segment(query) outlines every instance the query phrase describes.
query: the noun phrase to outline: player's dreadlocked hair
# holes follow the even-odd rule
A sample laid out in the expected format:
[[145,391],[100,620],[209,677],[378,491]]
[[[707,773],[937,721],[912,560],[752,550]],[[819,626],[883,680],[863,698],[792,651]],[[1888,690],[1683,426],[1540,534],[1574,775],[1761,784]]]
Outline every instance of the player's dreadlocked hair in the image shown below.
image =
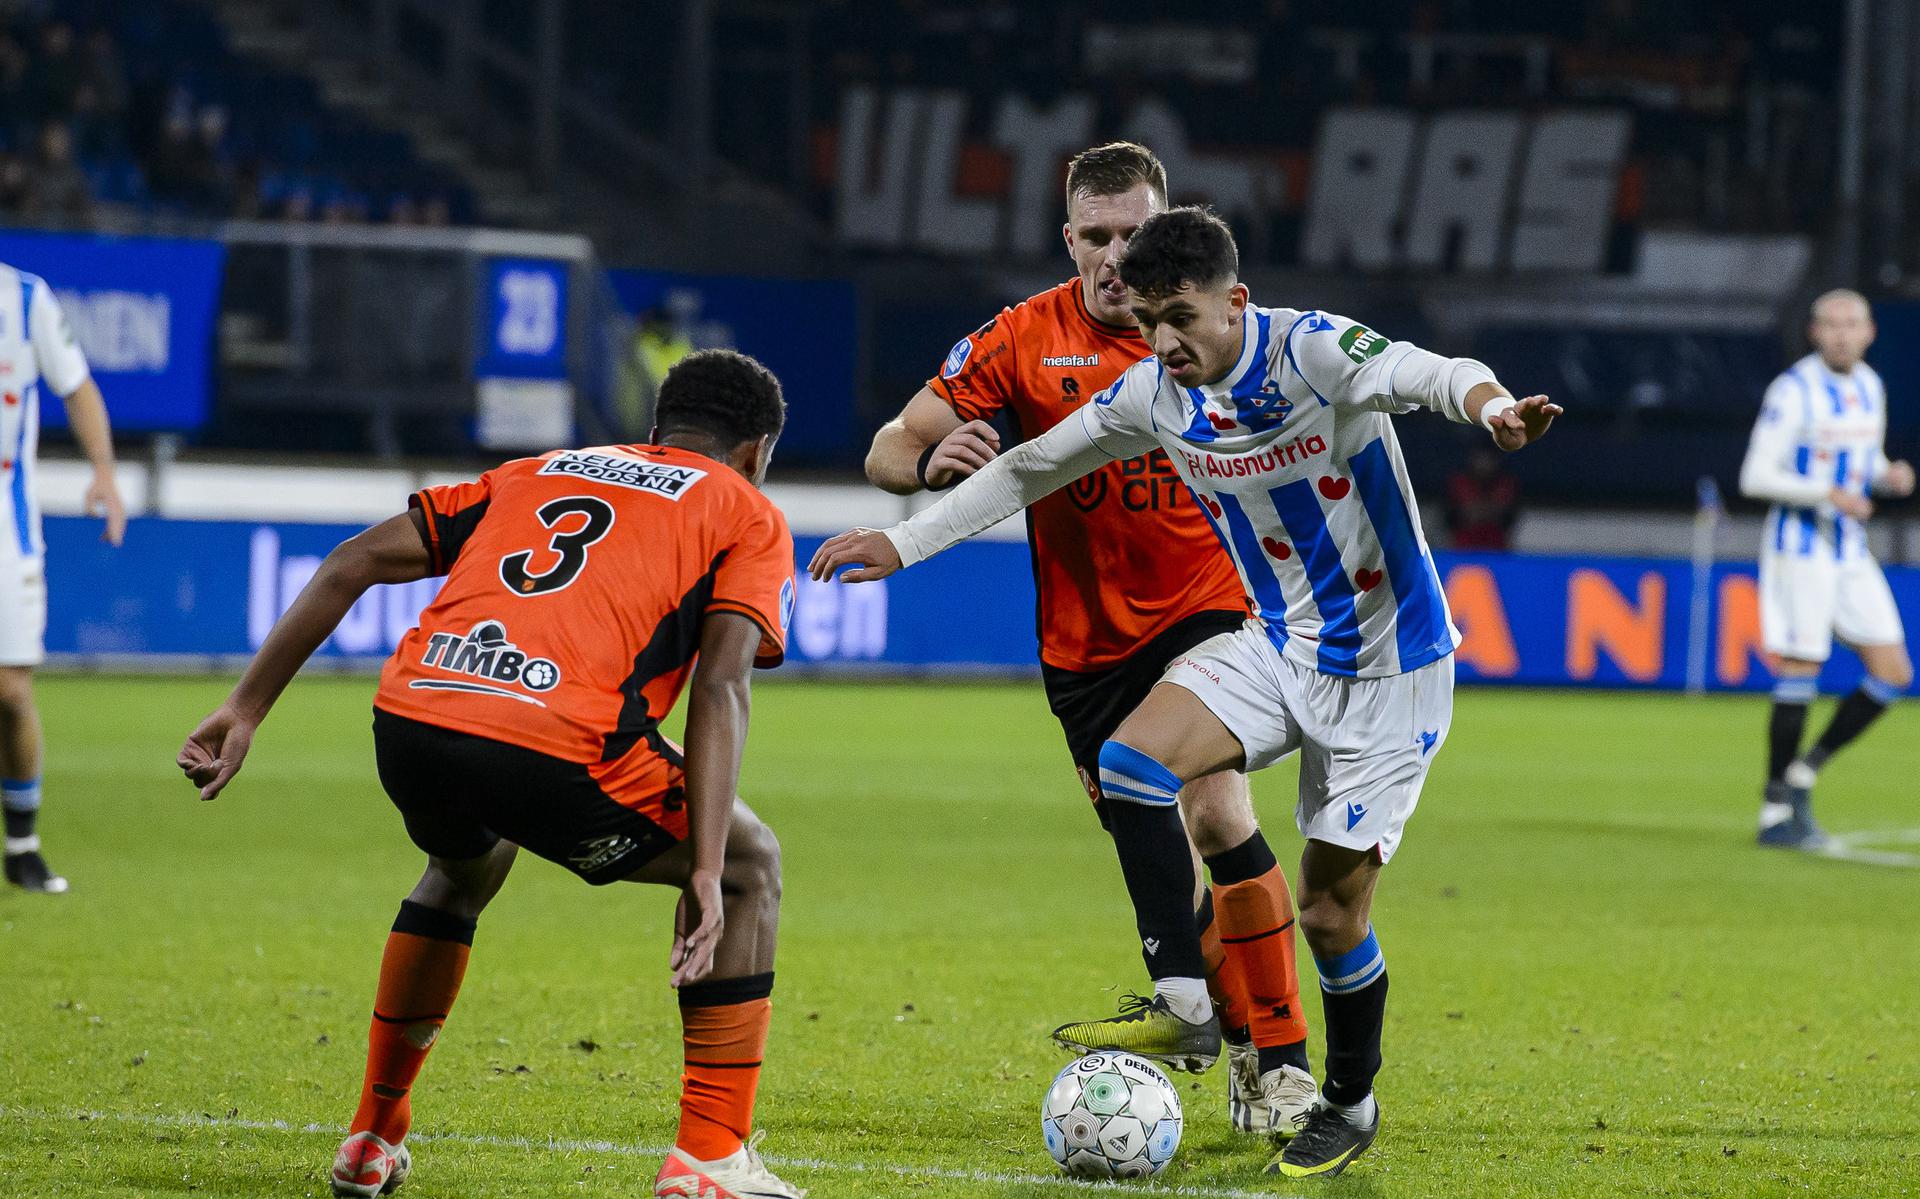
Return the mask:
[[1186,282],[1203,288],[1238,279],[1238,250],[1230,229],[1225,222],[1203,207],[1178,207],[1151,216],[1132,234],[1118,268],[1119,277],[1128,288],[1150,298],[1161,298],[1177,292]]
[[1161,161],[1147,147],[1131,142],[1115,142],[1084,150],[1070,159],[1066,177],[1066,196],[1069,202],[1076,196],[1115,196],[1124,194],[1142,182],[1147,183],[1164,203],[1168,194],[1167,174]]
[[779,380],[762,364],[750,356],[732,350],[714,349],[693,352],[671,367],[659,387],[655,421],[661,435],[681,431],[698,431],[725,438],[731,446],[768,436],[777,436],[784,425],[785,405]]

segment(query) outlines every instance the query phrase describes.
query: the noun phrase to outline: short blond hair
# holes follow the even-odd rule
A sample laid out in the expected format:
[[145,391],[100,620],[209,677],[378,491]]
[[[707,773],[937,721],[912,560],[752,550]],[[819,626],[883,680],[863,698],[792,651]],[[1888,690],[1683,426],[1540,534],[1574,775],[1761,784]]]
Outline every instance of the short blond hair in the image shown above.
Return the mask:
[[1066,198],[1069,203],[1077,196],[1121,196],[1144,181],[1154,190],[1162,204],[1168,199],[1168,181],[1164,166],[1151,150],[1136,143],[1119,141],[1084,150],[1070,159],[1066,177]]
[[1810,320],[1819,320],[1822,307],[1832,303],[1849,302],[1858,304],[1870,321],[1872,317],[1871,306],[1863,294],[1856,290],[1848,288],[1835,288],[1827,291],[1815,298],[1810,307],[1809,314]]

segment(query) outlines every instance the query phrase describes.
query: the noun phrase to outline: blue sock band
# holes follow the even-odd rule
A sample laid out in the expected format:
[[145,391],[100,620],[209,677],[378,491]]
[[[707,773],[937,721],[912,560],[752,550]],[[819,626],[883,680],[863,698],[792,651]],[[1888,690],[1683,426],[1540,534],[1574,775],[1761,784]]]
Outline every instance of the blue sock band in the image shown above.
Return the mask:
[[41,780],[37,777],[29,780],[0,780],[0,805],[9,810],[19,812],[37,811],[41,805]]
[[1116,741],[1107,740],[1099,753],[1100,789],[1103,797],[1157,806],[1176,805],[1182,782],[1180,778],[1152,757]]
[[1363,989],[1385,972],[1384,958],[1376,936],[1369,925],[1368,933],[1361,943],[1351,950],[1331,960],[1315,959],[1322,989],[1333,994],[1346,994]]
[[1773,690],[1773,697],[1776,703],[1802,704],[1811,703],[1817,693],[1817,679],[1810,676],[1802,677],[1785,677],[1776,680]]
[[1860,684],[1861,692],[1882,706],[1889,706],[1901,697],[1902,689],[1891,683],[1867,673]]

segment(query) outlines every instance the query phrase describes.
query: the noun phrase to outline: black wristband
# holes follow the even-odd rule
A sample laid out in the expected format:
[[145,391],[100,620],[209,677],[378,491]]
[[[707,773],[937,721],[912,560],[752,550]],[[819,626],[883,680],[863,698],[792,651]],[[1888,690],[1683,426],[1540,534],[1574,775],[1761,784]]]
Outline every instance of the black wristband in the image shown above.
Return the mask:
[[927,468],[932,457],[939,447],[940,443],[936,442],[927,446],[918,459],[916,466],[916,476],[922,487],[931,491],[941,491],[949,489],[957,484],[958,479],[951,479],[943,485],[933,485],[927,478]]

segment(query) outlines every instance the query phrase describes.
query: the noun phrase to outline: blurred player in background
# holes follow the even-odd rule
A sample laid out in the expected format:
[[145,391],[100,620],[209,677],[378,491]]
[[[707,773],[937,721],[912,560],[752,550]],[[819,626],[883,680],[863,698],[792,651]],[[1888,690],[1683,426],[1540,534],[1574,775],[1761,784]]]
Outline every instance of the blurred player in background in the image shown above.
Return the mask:
[[[1308,1066],[1294,952],[1293,904],[1285,876],[1259,829],[1244,776],[1231,769],[1188,783],[1179,808],[1102,802],[1097,784],[1100,748],[1179,654],[1244,623],[1248,605],[1232,567],[1162,449],[1149,447],[1035,503],[1027,512],[1036,586],[1043,684],[1082,781],[1115,843],[1156,994],[1145,1002],[1129,995],[1117,1017],[1063,1026],[1053,1036],[1073,1051],[1124,1050],[1178,1069],[1207,1069],[1228,1043],[1230,1118],[1244,1131],[1290,1135],[1318,1093]],[[1167,203],[1167,177],[1159,160],[1142,145],[1115,143],[1083,151],[1068,164],[1064,237],[1078,276],[1008,308],[954,346],[941,370],[875,438],[865,466],[871,482],[896,494],[949,488],[993,460],[1001,445],[990,419],[1010,411],[1027,439],[1065,421],[1149,352],[1136,327],[1116,266],[1132,232]],[[1196,854],[1212,873],[1212,891],[1197,888]]]
[[[654,444],[565,451],[507,463],[472,483],[417,492],[409,510],[337,547],[277,625],[229,699],[189,737],[178,763],[209,800],[240,770],[255,730],[298,669],[370,586],[444,575],[448,581],[386,665],[373,706],[378,774],[429,866],[396,918],[382,961],[361,1100],[330,1174],[335,1196],[372,1196],[390,1191],[409,1174],[410,1089],[457,996],[477,921],[523,847],[599,885],[627,879],[682,888],[671,961],[686,1049],[679,1132],[655,1183],[655,1194],[713,1199],[790,1199],[805,1194],[771,1174],[747,1140],[769,1021],[780,885],[779,849],[771,831],[734,795],[748,727],[750,669],[780,663],[793,593],[793,546],[784,518],[759,489],[785,414],[778,381],[750,357],[710,350],[679,362],[662,383]],[[659,731],[684,687],[690,691],[685,754]]]
[[[1834,289],[1814,301],[1808,333],[1816,349],[1779,376],[1768,388],[1741,472],[1742,494],[1770,502],[1759,564],[1763,646],[1778,662],[1768,733],[1768,771],[1757,836],[1761,845],[1818,850],[1827,840],[1811,814],[1811,791],[1825,762],[1869,727],[1913,681],[1900,614],[1866,536],[1865,523],[1874,512],[1873,495],[1905,497],[1915,488],[1915,471],[1907,461],[1889,461],[1884,451],[1887,397],[1880,375],[1862,360],[1877,333],[1868,304],[1858,292]],[[1800,751],[1807,710],[1836,637],[1857,651],[1867,675],[1840,703],[1825,731],[1803,755]]]
[[1300,918],[1321,977],[1327,1058],[1323,1094],[1305,1124],[1267,1168],[1290,1177],[1335,1176],[1372,1143],[1380,1124],[1372,1083],[1379,1069],[1388,973],[1369,917],[1377,875],[1396,847],[1452,716],[1453,652],[1458,644],[1389,417],[1423,407],[1487,429],[1501,449],[1516,450],[1544,435],[1559,408],[1540,395],[1517,401],[1476,360],[1443,358],[1326,313],[1251,307],[1229,227],[1204,210],[1181,207],[1150,217],[1136,232],[1118,270],[1154,358],[1139,363],[1070,419],[985,466],[945,500],[886,531],[855,530],[824,543],[810,570],[824,579],[851,565],[848,582],[883,577],[981,531],[1109,461],[1162,448],[1194,492],[1258,606],[1257,616],[1180,656],[1099,753],[1101,792],[1114,806],[1173,807],[1187,780],[1224,770],[1256,770],[1301,751],[1298,823],[1307,840],[1300,875]]
[[36,822],[41,804],[42,727],[32,688],[32,671],[43,661],[46,618],[45,548],[35,480],[42,385],[62,399],[74,434],[95,472],[84,495],[85,510],[105,516],[104,540],[117,547],[125,536],[126,516],[116,480],[109,418],[100,390],[47,281],[0,263],[0,509],[0,806],[4,807],[5,844],[4,871],[7,882],[33,892],[58,893],[68,890],[68,880],[52,872],[42,855]]

